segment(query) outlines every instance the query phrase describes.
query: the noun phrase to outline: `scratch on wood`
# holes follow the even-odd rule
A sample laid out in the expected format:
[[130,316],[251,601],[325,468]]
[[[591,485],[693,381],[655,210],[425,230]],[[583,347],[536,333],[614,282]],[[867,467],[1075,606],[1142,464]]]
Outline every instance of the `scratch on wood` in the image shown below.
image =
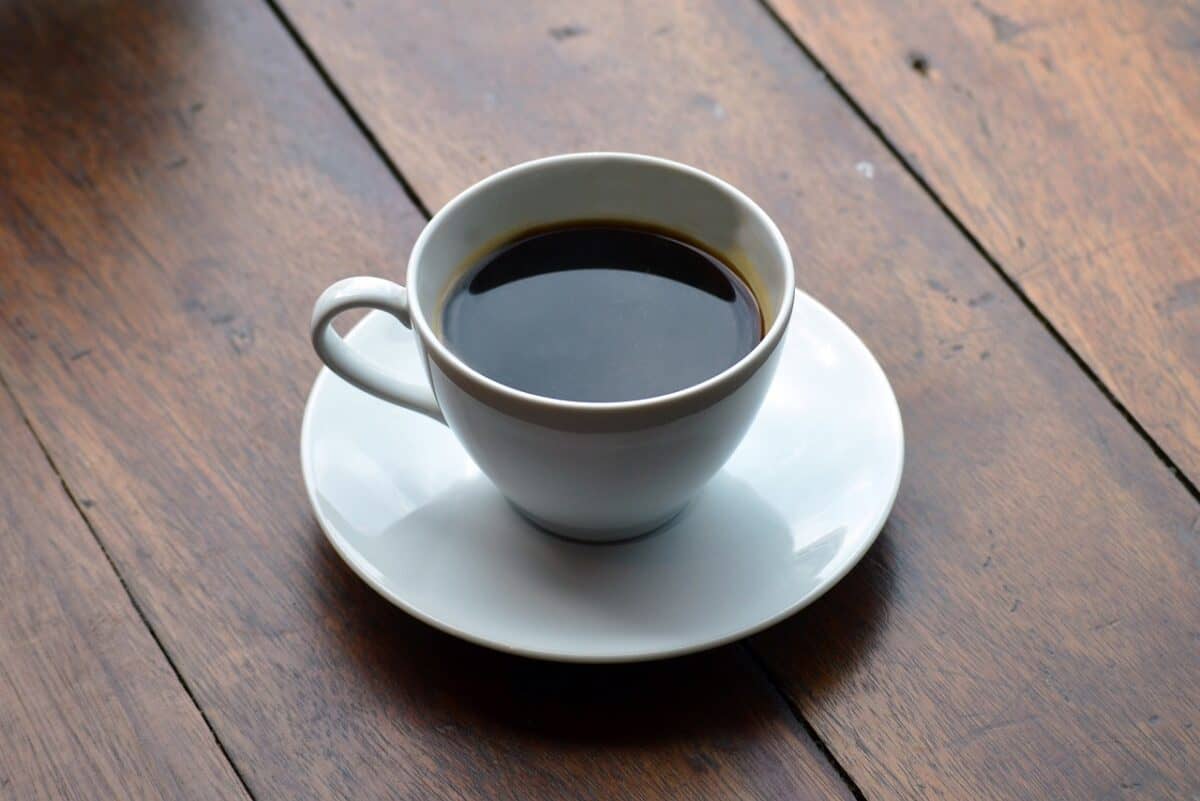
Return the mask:
[[554,40],[560,41],[585,35],[589,31],[581,25],[569,24],[550,28],[548,32]]
[[981,132],[987,140],[992,140],[992,134],[985,116],[981,110],[977,114],[977,119]]
[[255,327],[251,321],[246,321],[241,326],[231,327],[227,332],[227,337],[235,353],[240,356],[247,352],[253,345],[255,341]]
[[1158,309],[1167,315],[1171,315],[1200,306],[1200,278],[1183,281],[1175,284],[1169,296],[1160,304],[1155,304]]
[[691,97],[691,105],[697,108],[704,109],[716,119],[721,120],[727,116],[727,112],[723,105],[715,98],[709,95],[702,93],[697,93]]
[[1032,714],[1020,718],[1009,720],[999,720],[970,729],[966,733],[967,739],[974,739],[990,732],[1010,727],[1023,725],[1038,719],[1038,715]]
[[[1053,252],[1016,273],[1016,280],[1023,280],[1035,274],[1051,264],[1063,266],[1098,255],[1105,254],[1117,248],[1137,243],[1156,236],[1185,223],[1190,223],[1200,216],[1200,212],[1191,212],[1174,218],[1164,223],[1145,230],[1139,231],[1127,237],[1117,238],[1083,250],[1072,252]],[[1024,241],[1018,237],[1018,246],[1024,249]]]
[[991,24],[994,38],[997,43],[1006,43],[1016,38],[1034,26],[1019,23],[1000,13],[992,10],[979,1],[975,0],[972,6],[987,18]]

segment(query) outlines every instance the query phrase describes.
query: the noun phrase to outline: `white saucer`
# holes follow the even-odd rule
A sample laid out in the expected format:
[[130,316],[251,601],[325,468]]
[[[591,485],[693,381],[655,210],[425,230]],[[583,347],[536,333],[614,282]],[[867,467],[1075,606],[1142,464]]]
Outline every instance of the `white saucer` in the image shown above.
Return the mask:
[[[616,662],[661,658],[708,648],[749,635],[807,606],[847,573],[873,542],[893,504],[903,467],[903,434],[896,399],[881,368],[852,330],[816,301],[799,292],[777,375],[759,416],[726,467],[676,521],[644,538],[612,545],[579,544],[548,535],[522,519],[480,473],[447,428],[427,418],[369,397],[323,369],[312,388],[304,417],[301,451],[304,478],[314,513],[333,546],[357,574],[389,600],[416,617],[453,635],[503,651],[561,661]],[[371,312],[348,337],[352,344],[410,380],[424,380],[411,333],[385,312]]]

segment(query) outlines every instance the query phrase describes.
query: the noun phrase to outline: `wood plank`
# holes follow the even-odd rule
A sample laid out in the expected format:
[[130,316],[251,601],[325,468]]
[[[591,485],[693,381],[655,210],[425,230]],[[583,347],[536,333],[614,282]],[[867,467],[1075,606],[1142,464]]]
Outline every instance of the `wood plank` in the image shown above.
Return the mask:
[[402,275],[402,262],[423,220],[270,11],[262,3],[191,0],[82,6],[65,0],[4,7],[0,21],[0,118],[12,121],[0,143],[0,368],[6,375],[159,635],[166,644],[257,799],[848,798],[850,794],[743,649],[736,647],[660,665],[608,670],[546,665],[484,651],[435,632],[389,606],[343,566],[316,527],[302,489],[296,446],[303,403],[318,364],[307,343],[307,318],[315,295],[334,278],[359,271]]
[[1200,791],[1199,589],[1200,507],[1086,376],[866,129],[761,7],[735,0],[666,4],[534,3],[510,9],[480,3],[430,4],[356,0],[353,5],[284,0],[295,22],[426,203],[435,208],[470,181],[511,162],[556,151],[621,147],[673,156],[712,170],[746,189],[779,220],[795,251],[800,284],[845,317],[877,352],[898,389],[908,437],[908,467],[895,513],[866,562],[831,597],[753,643],[868,799],[1189,798]]
[[1200,7],[1194,3],[992,0],[971,2],[775,0],[779,12],[906,155],[935,190],[1196,486],[1200,482]]
[[135,610],[121,583],[4,389],[0,387],[0,476],[0,638],[0,798],[36,801],[135,799],[246,799],[245,790],[168,661]]

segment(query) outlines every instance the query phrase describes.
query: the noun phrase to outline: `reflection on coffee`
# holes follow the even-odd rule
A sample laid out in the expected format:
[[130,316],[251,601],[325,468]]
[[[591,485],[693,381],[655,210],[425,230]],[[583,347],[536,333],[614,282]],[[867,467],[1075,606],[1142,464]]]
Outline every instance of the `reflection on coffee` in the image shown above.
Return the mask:
[[478,372],[510,387],[541,396],[571,401],[614,402],[654,397],[689,387],[717,375],[749,353],[763,337],[763,319],[754,295],[735,271],[715,256],[669,232],[626,222],[576,222],[524,232],[474,261],[448,296],[443,319],[444,340],[453,352]]

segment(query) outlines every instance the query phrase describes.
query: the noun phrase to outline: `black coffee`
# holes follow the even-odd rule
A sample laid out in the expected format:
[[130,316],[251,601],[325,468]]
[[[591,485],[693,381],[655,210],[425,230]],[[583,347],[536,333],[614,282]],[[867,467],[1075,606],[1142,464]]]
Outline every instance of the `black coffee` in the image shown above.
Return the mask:
[[668,233],[624,223],[584,222],[528,231],[478,259],[451,293],[443,317],[444,338],[452,351],[477,371],[501,383],[534,394],[564,400],[610,402],[647,398],[686,388],[720,373],[751,351],[763,335],[762,318],[754,296],[740,277],[717,257]]

